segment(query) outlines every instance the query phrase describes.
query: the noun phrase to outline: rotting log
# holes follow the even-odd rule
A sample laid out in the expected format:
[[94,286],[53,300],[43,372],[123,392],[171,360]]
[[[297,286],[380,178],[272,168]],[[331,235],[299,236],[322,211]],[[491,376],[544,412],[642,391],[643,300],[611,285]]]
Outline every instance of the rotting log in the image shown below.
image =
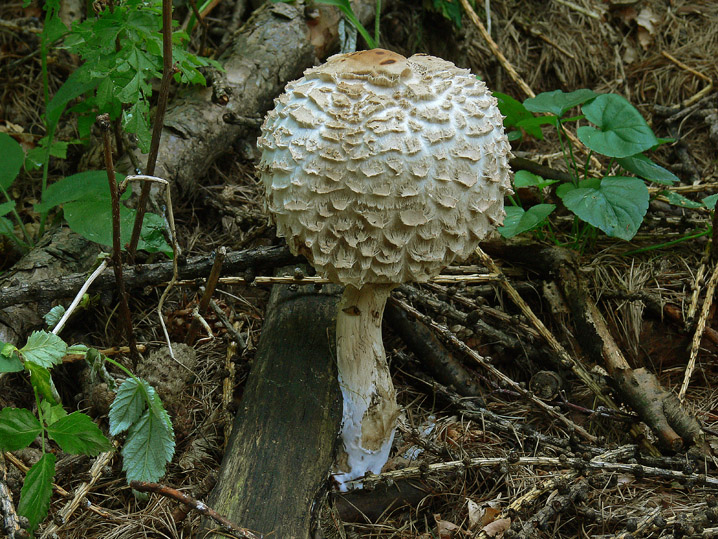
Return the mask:
[[[341,393],[338,386],[335,360],[335,336],[336,312],[340,289],[333,285],[326,285],[318,292],[313,285],[295,286],[275,285],[271,294],[253,367],[243,395],[219,474],[218,481],[208,501],[212,508],[241,526],[270,537],[304,539],[309,537],[322,496],[326,491],[342,416]],[[198,538],[216,537],[212,523],[204,520]]]

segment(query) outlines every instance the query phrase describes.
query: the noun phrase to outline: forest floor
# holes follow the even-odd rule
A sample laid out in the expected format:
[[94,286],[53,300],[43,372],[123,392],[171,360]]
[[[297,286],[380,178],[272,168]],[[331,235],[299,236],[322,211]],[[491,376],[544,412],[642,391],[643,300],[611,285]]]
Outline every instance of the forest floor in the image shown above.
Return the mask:
[[[386,322],[384,340],[403,411],[383,486],[402,481],[417,487],[404,497],[373,499],[369,482],[359,511],[339,510],[338,536],[386,538],[515,537],[710,537],[718,535],[718,396],[718,322],[712,300],[718,273],[712,234],[712,212],[700,204],[685,208],[671,203],[671,191],[697,202],[718,191],[718,94],[712,84],[718,77],[718,4],[711,0],[575,1],[492,0],[491,33],[502,53],[533,93],[584,88],[621,94],[639,109],[658,137],[675,139],[652,153],[652,158],[681,179],[679,186],[655,189],[644,223],[631,242],[610,238],[594,228],[579,236],[569,213],[559,211],[549,225],[509,240],[494,239],[485,246],[511,285],[486,281],[426,285],[400,290],[394,300],[431,317],[446,353],[470,374],[472,393],[439,383],[405,344],[398,330]],[[162,482],[204,500],[211,490],[258,343],[270,286],[220,283],[214,298],[246,341],[245,350],[228,349],[229,333],[220,320],[207,315],[214,339],[203,332],[193,347],[191,376],[160,351],[165,343],[155,310],[163,287],[158,283],[133,292],[130,305],[139,343],[146,347],[146,364],[139,374],[158,386],[173,421],[178,448]],[[206,255],[222,247],[232,251],[278,244],[263,208],[263,189],[254,171],[258,155],[252,144],[243,142],[216,161],[193,193],[174,201],[179,243],[187,256]],[[87,498],[93,506],[55,524],[58,538],[192,537],[201,515],[171,499],[153,494],[147,502],[136,499],[125,481],[119,456],[89,476],[90,457],[60,456],[54,482],[69,494],[54,494],[45,531],[80,483],[93,479]],[[508,74],[467,16],[459,29],[420,2],[393,3],[382,15],[382,46],[407,55],[422,51],[448,59],[479,74],[489,87],[523,101],[528,95]],[[64,338],[109,351],[124,344],[115,304],[105,293],[70,325]],[[22,92],[3,95],[2,131],[39,130],[43,99],[38,67],[31,61],[24,73],[2,73],[23,79]],[[103,422],[111,395],[89,379],[88,371],[71,358],[53,373],[61,396]],[[164,309],[172,341],[184,342],[199,293],[193,280],[175,288]],[[543,141],[526,136],[513,143],[514,154],[559,171],[567,170],[558,139],[546,129]],[[32,392],[18,374],[0,379],[0,405],[32,407]],[[645,396],[658,399],[662,413],[621,393],[619,376],[656,375]],[[234,10],[231,2],[220,2],[210,20],[209,49],[217,48]],[[699,422],[698,432],[689,427],[670,451],[665,415]],[[54,162],[51,178],[81,170],[81,151],[73,148],[67,159]],[[497,273],[478,257],[451,268],[450,275]],[[21,469],[8,463],[6,480],[17,501],[22,483]],[[4,50],[22,50],[22,37],[0,27]],[[0,18],[8,22],[30,15],[17,5],[0,7]],[[15,197],[27,199],[28,214],[38,177],[31,175]],[[28,467],[40,456],[37,447],[14,453]],[[17,259],[8,243],[1,245],[4,271]],[[56,84],[66,76],[61,66],[50,67]],[[604,360],[617,354],[625,359],[624,369]],[[548,189],[546,201],[558,202]],[[475,352],[468,355],[457,339]],[[581,164],[591,158],[578,152]],[[531,202],[529,191],[518,195]]]

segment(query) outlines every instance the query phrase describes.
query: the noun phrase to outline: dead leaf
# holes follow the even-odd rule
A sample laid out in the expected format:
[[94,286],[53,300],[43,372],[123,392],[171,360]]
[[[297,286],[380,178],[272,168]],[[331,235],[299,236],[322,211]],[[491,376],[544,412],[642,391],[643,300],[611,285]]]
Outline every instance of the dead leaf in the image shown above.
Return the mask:
[[442,520],[440,514],[435,514],[434,517],[437,527],[437,533],[440,539],[451,539],[454,537],[454,533],[461,530],[460,526],[446,520]]
[[484,509],[479,506],[480,505],[467,497],[467,506],[469,522],[469,530],[473,529],[482,523],[482,518],[484,514]]
[[644,7],[640,12],[636,20],[638,27],[638,42],[645,51],[652,45],[656,31],[656,28],[660,21],[660,18],[651,11],[649,7]]
[[496,537],[503,534],[507,530],[508,530],[511,524],[511,518],[503,518],[494,521],[487,525],[482,528],[483,532],[490,537]]

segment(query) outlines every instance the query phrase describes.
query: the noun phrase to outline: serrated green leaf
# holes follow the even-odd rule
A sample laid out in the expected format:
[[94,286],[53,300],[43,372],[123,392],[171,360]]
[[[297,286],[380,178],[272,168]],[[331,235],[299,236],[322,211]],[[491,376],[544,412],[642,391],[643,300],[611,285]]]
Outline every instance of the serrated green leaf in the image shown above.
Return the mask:
[[66,353],[67,345],[60,337],[51,333],[42,330],[33,332],[28,339],[26,345],[19,350],[26,361],[30,361],[42,367],[49,368],[62,362],[62,359]]
[[42,419],[46,425],[51,425],[63,417],[67,416],[67,413],[61,405],[57,404],[53,405],[48,400],[44,400],[40,403],[40,407],[42,411]]
[[662,191],[661,194],[665,196],[671,204],[681,207],[695,209],[700,208],[704,206],[704,204],[692,200],[678,193],[670,191]]
[[48,427],[48,435],[66,452],[72,454],[83,454],[91,456],[95,456],[101,452],[109,450],[113,447],[90,417],[80,412],[74,412],[58,420]]
[[26,409],[20,408],[3,408],[0,412],[0,450],[5,451],[15,451],[29,446],[42,432],[42,426],[40,422],[33,413]]
[[18,513],[28,519],[29,523],[29,530],[33,531],[42,520],[47,516],[52,492],[52,481],[55,474],[55,455],[51,453],[45,453],[30,469],[27,473],[25,479],[21,492],[21,497],[18,506]]
[[50,329],[54,328],[56,324],[60,321],[62,317],[66,312],[64,306],[60,305],[57,305],[45,314],[43,318],[46,324]]
[[155,482],[165,474],[166,464],[170,462],[174,454],[174,434],[171,427],[168,428],[168,416],[164,410],[153,405],[146,410],[141,417],[129,430],[125,444],[122,451],[123,457],[123,470],[126,474],[128,483],[134,480]]
[[56,404],[60,404],[60,397],[55,387],[48,369],[31,361],[26,361],[24,365],[25,369],[30,373],[30,379],[33,386],[38,392],[41,395],[51,403]]
[[565,206],[583,220],[605,232],[608,236],[628,240],[633,238],[641,224],[648,207],[649,199],[648,189],[643,181],[635,178],[619,177],[608,177],[602,179],[598,188],[576,188],[564,194],[562,199]]
[[510,238],[537,227],[544,222],[549,215],[555,210],[555,204],[538,204],[526,210],[515,206],[505,208],[506,214],[503,226],[498,228],[499,233],[506,238]]
[[46,119],[48,126],[48,131],[53,131],[63,112],[69,102],[95,87],[100,81],[95,79],[88,79],[86,75],[86,67],[82,66],[72,73],[58,90],[48,104],[46,114]]
[[121,385],[112,403],[108,414],[110,425],[110,435],[115,436],[130,428],[141,416],[147,405],[147,400],[155,391],[149,383],[141,379],[128,378]]
[[17,349],[14,345],[0,341],[0,373],[5,372],[18,372],[23,371],[24,367],[18,355]]
[[112,78],[108,77],[100,82],[97,88],[96,95],[96,103],[101,112],[107,112],[105,109],[109,103],[114,99],[114,87]]
[[47,18],[43,30],[43,32],[49,44],[59,39],[68,32],[68,29],[59,17],[55,16]]
[[616,162],[625,169],[647,180],[666,185],[671,185],[679,181],[679,178],[671,172],[654,162],[643,154],[637,154],[627,157],[621,158],[617,158]]
[[17,141],[5,133],[0,133],[0,155],[3,157],[0,160],[0,187],[7,190],[11,185],[19,173],[24,161],[25,157],[24,151]]
[[149,150],[149,146],[151,138],[151,134],[148,117],[149,113],[149,106],[145,100],[139,100],[128,109],[123,111],[122,120],[123,128],[137,136],[137,143],[141,150],[146,154]]
[[704,198],[702,201],[706,208],[713,210],[715,209],[716,203],[718,200],[718,194],[714,194]]
[[595,92],[589,89],[580,89],[572,92],[566,93],[560,90],[542,93],[532,98],[529,98],[524,101],[524,105],[527,110],[537,113],[549,113],[561,117],[570,109],[583,104],[599,95]]
[[592,150],[610,157],[627,157],[640,153],[653,147],[658,141],[653,132],[639,112],[624,98],[615,94],[605,94],[597,96],[594,101],[582,107],[584,113],[587,119],[596,125],[599,129],[588,126],[578,127],[577,134],[582,143]]

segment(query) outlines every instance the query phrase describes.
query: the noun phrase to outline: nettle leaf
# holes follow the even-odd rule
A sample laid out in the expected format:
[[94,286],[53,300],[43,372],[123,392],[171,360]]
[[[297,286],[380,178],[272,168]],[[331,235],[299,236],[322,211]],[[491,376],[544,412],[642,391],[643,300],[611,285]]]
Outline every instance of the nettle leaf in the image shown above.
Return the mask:
[[27,473],[25,479],[21,492],[21,497],[18,506],[18,513],[28,519],[29,523],[29,530],[33,531],[42,520],[47,516],[52,492],[52,481],[55,474],[55,455],[51,453],[45,453],[30,469]]
[[32,333],[28,339],[26,345],[19,350],[25,359],[43,367],[48,368],[61,363],[63,358],[66,353],[67,345],[59,336],[45,331],[40,330]]
[[601,180],[598,187],[581,187],[570,190],[560,195],[566,207],[583,220],[605,232],[608,236],[628,240],[633,238],[641,224],[647,210],[649,201],[649,194],[645,183],[640,179],[624,177],[606,177]]
[[581,89],[568,93],[558,90],[542,93],[533,98],[525,99],[524,104],[525,108],[530,111],[536,113],[547,113],[562,117],[567,111],[592,99],[599,95],[595,92],[589,89]]
[[14,345],[0,341],[0,373],[7,372],[18,372],[23,371],[24,367],[19,357],[17,349]]
[[505,208],[506,214],[503,226],[498,228],[499,233],[506,238],[510,238],[522,233],[530,230],[542,224],[546,219],[554,210],[556,206],[553,204],[538,204],[526,210],[514,206]]
[[617,163],[626,170],[635,174],[640,177],[650,181],[666,185],[671,185],[679,181],[679,178],[671,172],[654,162],[643,154],[638,154],[630,156],[616,159]]
[[595,124],[599,129],[588,126],[578,127],[577,134],[582,143],[592,150],[610,157],[628,157],[645,151],[656,145],[658,141],[653,132],[636,108],[624,98],[615,94],[605,94],[597,96],[594,101],[582,107],[583,112],[588,120]]
[[50,371],[46,368],[31,361],[26,361],[24,365],[30,374],[31,383],[36,390],[40,394],[52,404],[59,404],[60,400],[59,395],[52,381]]
[[91,456],[95,456],[104,451],[109,451],[113,447],[90,417],[80,412],[74,412],[58,420],[48,427],[48,435],[66,452],[72,454],[83,454]]
[[[0,133],[0,154],[2,158],[0,161],[0,186],[4,189],[8,189],[16,178],[23,164],[25,157],[24,151],[18,142],[6,133]],[[4,215],[2,212],[0,215]]]
[[692,200],[678,193],[670,191],[662,191],[661,194],[665,196],[671,204],[681,207],[695,209],[704,207],[704,204]]
[[146,407],[146,402],[155,391],[149,383],[142,379],[128,378],[121,385],[110,407],[109,414],[110,430],[110,434],[115,436],[125,431],[140,418]]
[[126,441],[122,450],[123,458],[123,469],[126,473],[128,483],[134,480],[155,482],[160,479],[165,473],[166,464],[171,461],[175,449],[174,435],[168,415],[156,396],[151,406],[143,414],[139,420],[130,427]]
[[149,104],[144,100],[140,100],[131,105],[129,109],[123,111],[122,120],[123,128],[137,136],[137,144],[144,153],[148,152],[151,139],[151,134],[148,117],[149,113]]
[[0,450],[5,451],[16,451],[24,448],[30,445],[42,432],[42,425],[32,412],[26,409],[18,408],[3,408],[0,412]]

